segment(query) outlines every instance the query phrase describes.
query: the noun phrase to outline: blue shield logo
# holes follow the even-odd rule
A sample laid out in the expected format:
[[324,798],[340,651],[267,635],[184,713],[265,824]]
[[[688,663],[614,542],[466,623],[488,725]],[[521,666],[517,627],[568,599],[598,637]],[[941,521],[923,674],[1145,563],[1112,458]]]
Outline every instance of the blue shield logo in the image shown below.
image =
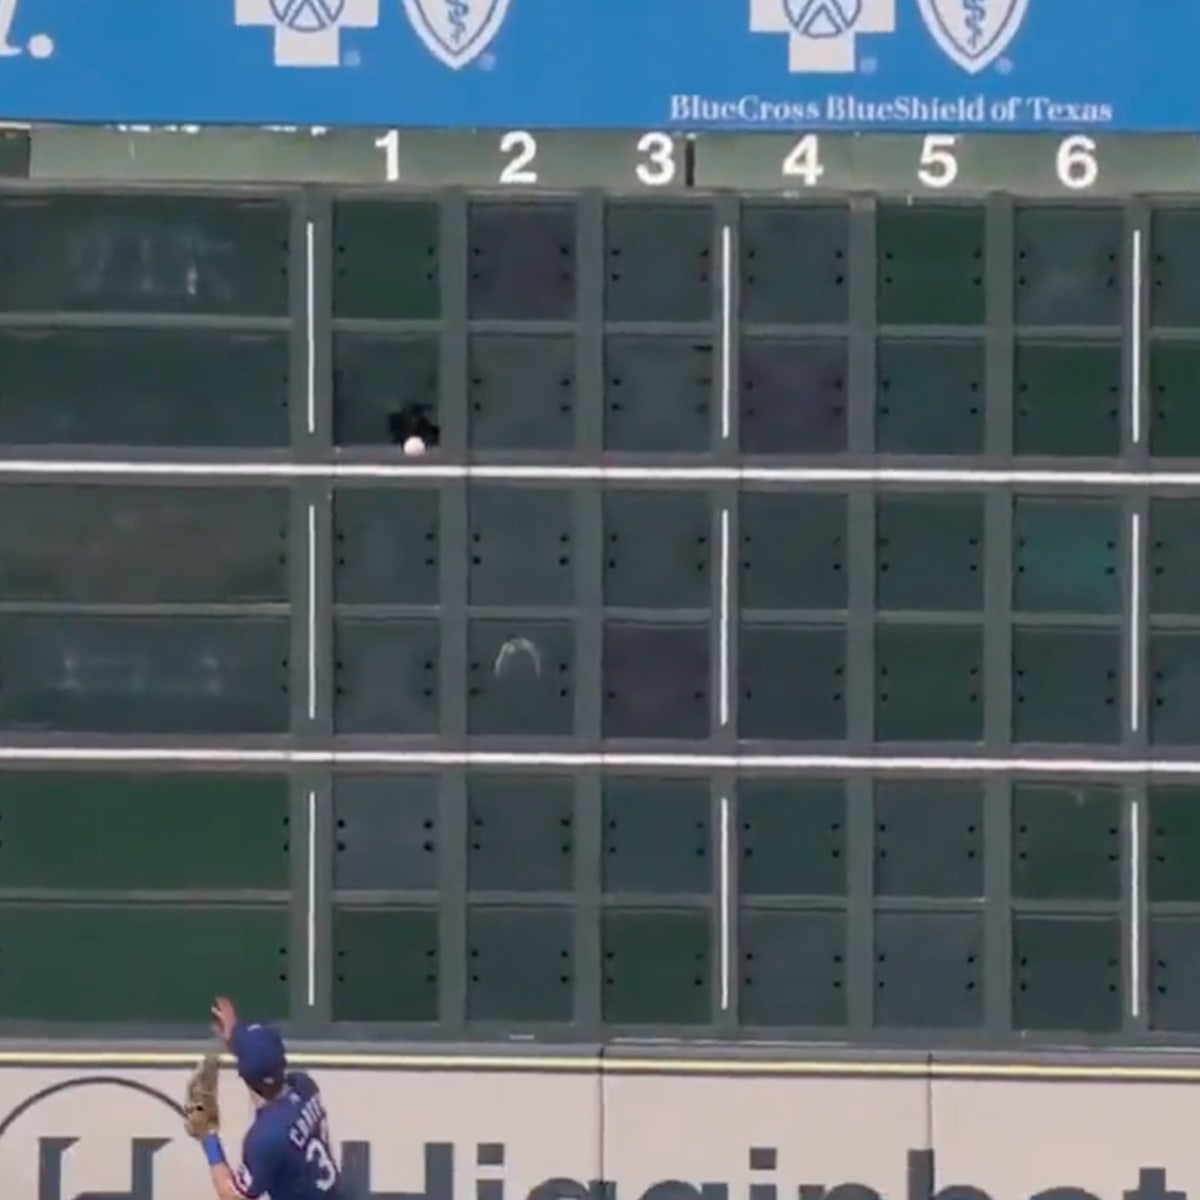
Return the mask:
[[963,70],[975,74],[987,68],[1002,55],[1019,32],[1028,10],[1029,0],[918,0],[919,9],[928,30],[942,51]]
[[403,0],[405,11],[415,31],[431,54],[453,69],[460,69],[475,60],[487,50],[500,30],[507,15],[510,0]]

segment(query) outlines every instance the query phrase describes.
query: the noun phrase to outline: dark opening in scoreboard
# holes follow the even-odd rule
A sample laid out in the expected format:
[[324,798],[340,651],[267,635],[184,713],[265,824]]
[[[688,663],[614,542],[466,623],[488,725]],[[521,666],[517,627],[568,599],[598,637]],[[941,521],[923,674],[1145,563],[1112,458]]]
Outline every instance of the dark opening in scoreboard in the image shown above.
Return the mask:
[[[247,1007],[315,1029],[364,1025],[449,1037],[510,1031],[933,1041],[1187,1040],[1198,1032],[1200,795],[1200,404],[1200,160],[1196,138],[918,134],[677,137],[663,133],[59,129],[2,138],[0,146],[0,715],[0,1019],[66,1030],[188,1021],[233,969]],[[438,446],[416,460],[396,432],[414,408],[436,421]],[[148,995],[138,964],[152,952],[162,984]]]

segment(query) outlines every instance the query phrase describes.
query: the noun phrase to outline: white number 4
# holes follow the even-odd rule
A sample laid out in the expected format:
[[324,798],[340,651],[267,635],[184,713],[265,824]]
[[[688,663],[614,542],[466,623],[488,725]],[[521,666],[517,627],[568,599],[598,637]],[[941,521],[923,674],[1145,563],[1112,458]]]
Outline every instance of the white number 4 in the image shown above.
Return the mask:
[[815,134],[808,134],[801,138],[784,159],[782,166],[782,174],[789,179],[798,178],[806,188],[816,186],[826,171],[821,162],[819,140]]

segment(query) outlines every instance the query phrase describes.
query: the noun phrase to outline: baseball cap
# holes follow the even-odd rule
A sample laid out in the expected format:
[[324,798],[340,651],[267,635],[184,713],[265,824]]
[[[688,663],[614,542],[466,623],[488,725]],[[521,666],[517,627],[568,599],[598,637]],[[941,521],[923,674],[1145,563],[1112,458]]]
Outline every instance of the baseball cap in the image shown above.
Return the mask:
[[282,1035],[273,1026],[258,1024],[246,1024],[239,1022],[234,1028],[230,1043],[237,1065],[238,1073],[244,1082],[253,1087],[271,1083],[282,1083],[286,1069],[286,1053]]

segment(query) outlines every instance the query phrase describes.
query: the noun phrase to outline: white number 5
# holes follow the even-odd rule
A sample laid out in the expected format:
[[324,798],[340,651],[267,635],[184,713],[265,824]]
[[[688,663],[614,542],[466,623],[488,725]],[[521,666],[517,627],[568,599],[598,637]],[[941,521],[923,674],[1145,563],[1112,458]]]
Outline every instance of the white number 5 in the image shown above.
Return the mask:
[[959,165],[954,153],[959,139],[954,135],[934,134],[925,136],[923,141],[919,167],[917,172],[919,180],[928,187],[937,188],[948,188],[958,177]]
[[314,1166],[315,1176],[315,1185],[319,1191],[330,1191],[337,1182],[337,1171],[330,1154],[324,1143],[316,1138],[309,1141],[305,1150],[306,1161]]

